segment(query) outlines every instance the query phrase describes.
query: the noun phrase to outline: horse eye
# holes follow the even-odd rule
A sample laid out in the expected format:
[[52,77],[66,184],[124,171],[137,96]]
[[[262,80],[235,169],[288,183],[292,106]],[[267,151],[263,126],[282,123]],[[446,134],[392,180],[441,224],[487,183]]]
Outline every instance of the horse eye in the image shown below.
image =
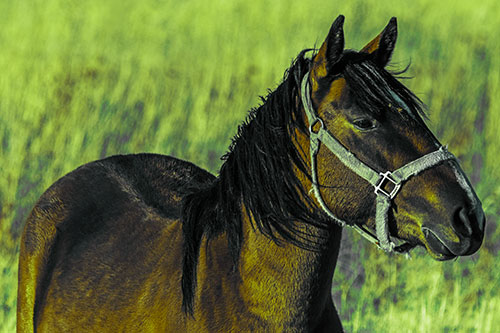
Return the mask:
[[372,129],[376,127],[375,121],[372,120],[367,118],[362,118],[353,121],[353,124],[357,129],[362,130],[368,130]]

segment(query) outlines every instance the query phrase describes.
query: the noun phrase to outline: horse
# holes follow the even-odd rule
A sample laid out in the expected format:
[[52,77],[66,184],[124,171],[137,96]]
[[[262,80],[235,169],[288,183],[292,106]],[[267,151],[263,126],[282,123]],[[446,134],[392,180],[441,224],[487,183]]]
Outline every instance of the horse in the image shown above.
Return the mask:
[[392,18],[382,32],[359,51],[344,49],[343,16],[338,16],[319,50],[309,49],[301,51],[284,75],[282,83],[265,97],[262,104],[250,111],[225,155],[217,177],[189,162],[168,156],[153,154],[120,155],[85,164],[56,181],[41,197],[28,217],[23,233],[20,251],[17,326],[19,332],[74,331],[261,332],[340,332],[343,328],[330,294],[343,226],[351,227],[387,253],[406,253],[420,245],[436,260],[447,260],[476,253],[482,243],[485,221],[481,203],[452,153],[436,139],[426,125],[423,103],[398,80],[400,73],[386,71],[398,37],[396,18]]

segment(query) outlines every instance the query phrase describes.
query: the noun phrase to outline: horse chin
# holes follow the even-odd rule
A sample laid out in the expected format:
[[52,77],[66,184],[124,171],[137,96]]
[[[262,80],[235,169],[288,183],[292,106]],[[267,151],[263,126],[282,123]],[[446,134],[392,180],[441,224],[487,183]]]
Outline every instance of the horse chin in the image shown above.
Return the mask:
[[438,261],[445,261],[455,259],[457,256],[450,251],[447,246],[436,237],[428,236],[425,240],[424,245],[427,251],[432,258]]
[[412,247],[409,246],[410,249],[414,247],[421,246],[425,248],[430,256],[434,259],[438,261],[444,261],[451,260],[457,258],[457,255],[452,252],[430,229],[424,228],[425,231],[416,235],[407,235],[409,234],[398,235],[398,238],[407,242],[407,244],[412,245]]
[[438,261],[446,261],[451,260],[456,258],[458,257],[452,254],[446,254],[434,252],[428,248],[427,249],[428,252],[432,258]]

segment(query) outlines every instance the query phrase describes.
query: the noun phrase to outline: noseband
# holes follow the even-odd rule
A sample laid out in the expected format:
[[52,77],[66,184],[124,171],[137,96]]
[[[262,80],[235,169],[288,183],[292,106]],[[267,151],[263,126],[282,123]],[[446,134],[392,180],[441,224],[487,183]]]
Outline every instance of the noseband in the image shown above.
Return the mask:
[[[414,246],[407,243],[396,246],[389,235],[388,214],[392,200],[398,193],[406,180],[429,168],[436,166],[444,161],[450,160],[456,163],[453,168],[460,184],[466,191],[469,196],[473,196],[471,188],[459,166],[456,157],[443,146],[437,150],[414,160],[394,171],[377,172],[359,159],[347,149],[326,129],[322,120],[316,113],[312,106],[310,93],[309,72],[302,78],[301,91],[302,102],[309,124],[312,189],[316,198],[324,212],[340,226],[348,225],[356,230],[364,237],[381,249],[390,252],[406,253]],[[321,143],[325,145],[340,161],[354,172],[373,186],[376,197],[376,236],[360,225],[347,223],[334,215],[323,200],[318,182],[317,165],[316,157]],[[388,184],[393,188],[389,191],[383,190]],[[319,123],[320,127],[316,132],[313,128]],[[471,202],[475,203],[476,199]]]

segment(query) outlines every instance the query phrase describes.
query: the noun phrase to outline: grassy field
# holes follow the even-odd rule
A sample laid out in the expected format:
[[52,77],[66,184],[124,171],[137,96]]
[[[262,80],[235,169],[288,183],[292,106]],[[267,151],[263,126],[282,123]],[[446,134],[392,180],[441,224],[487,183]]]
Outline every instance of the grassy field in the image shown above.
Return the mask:
[[0,2],[0,332],[14,331],[19,236],[29,211],[43,191],[58,178],[81,164],[113,154],[152,152],[167,154],[190,160],[216,174],[220,160],[248,109],[260,103],[258,97],[279,83],[286,68],[301,49],[320,45],[336,15],[345,14],[346,47],[359,49],[383,28],[391,16],[398,16],[400,36],[393,60],[394,65],[404,66],[411,60],[410,74],[416,78],[405,83],[430,107],[429,126],[461,161],[482,200],[488,221],[485,243],[476,255],[450,262],[435,262],[421,250],[414,253],[414,260],[383,254],[351,232],[345,231],[341,259],[336,273],[333,294],[346,330],[357,332],[498,332],[500,325],[500,230],[496,226],[500,218],[500,71],[500,3],[495,0],[485,0],[478,4],[448,0],[388,1],[324,1],[320,2],[243,0],[135,1],[18,0]]

